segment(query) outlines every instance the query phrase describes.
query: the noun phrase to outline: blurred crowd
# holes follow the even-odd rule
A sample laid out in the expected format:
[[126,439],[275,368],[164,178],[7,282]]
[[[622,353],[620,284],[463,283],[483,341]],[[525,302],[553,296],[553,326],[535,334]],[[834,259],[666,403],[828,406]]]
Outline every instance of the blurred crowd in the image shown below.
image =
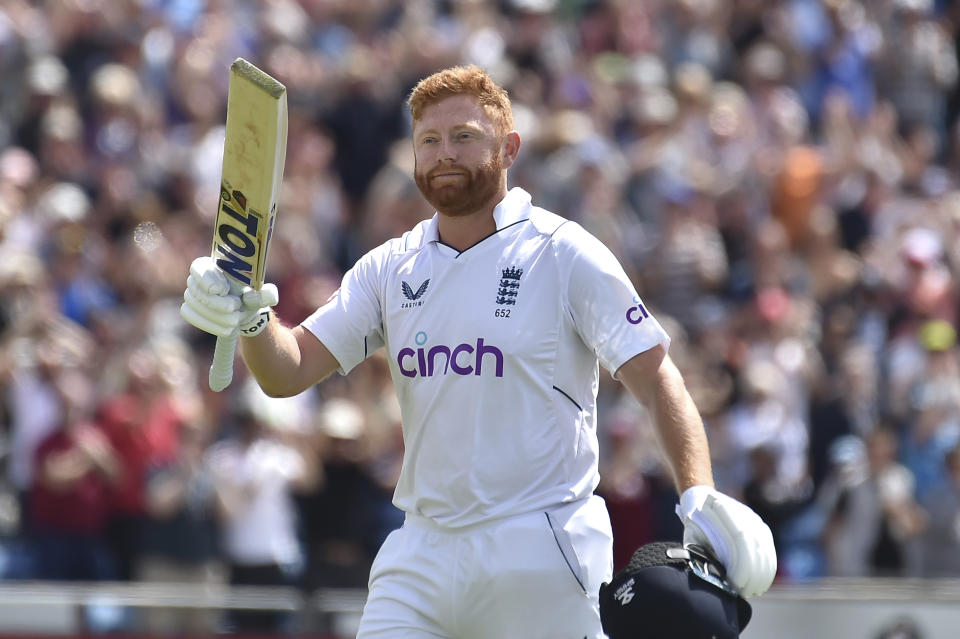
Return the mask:
[[[210,583],[363,586],[372,554],[401,517],[389,501],[402,455],[399,414],[383,353],[294,399],[274,400],[261,394],[240,365],[229,389],[213,394],[205,384],[214,341],[178,318],[188,263],[208,251],[218,195],[229,64],[243,55],[288,86],[290,134],[280,211],[267,271],[281,291],[278,315],[296,324],[327,298],[356,257],[432,214],[414,184],[405,97],[418,79],[446,65],[479,63],[510,91],[523,148],[509,180],[534,194],[536,203],[580,223],[614,249],[649,306],[673,335],[672,350],[707,424],[718,488],[746,501],[771,524],[779,549],[783,582],[831,576],[960,576],[960,351],[957,342],[960,264],[960,11],[953,2],[930,0],[290,0],[8,0],[0,6],[0,428],[3,480],[0,496],[0,575],[6,578],[146,580]],[[613,516],[618,567],[640,542],[679,536],[674,492],[661,464],[647,416],[608,374],[600,387],[601,486]],[[278,623],[255,615],[232,620],[247,629]]]

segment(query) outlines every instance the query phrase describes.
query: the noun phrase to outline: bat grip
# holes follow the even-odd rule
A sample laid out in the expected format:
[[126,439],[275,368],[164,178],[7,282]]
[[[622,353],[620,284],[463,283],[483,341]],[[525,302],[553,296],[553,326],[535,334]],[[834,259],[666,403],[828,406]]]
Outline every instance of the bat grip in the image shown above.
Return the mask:
[[218,337],[215,348],[212,364],[209,371],[209,386],[214,392],[219,392],[226,388],[231,383],[233,375],[235,353],[239,337],[235,335],[230,337]]

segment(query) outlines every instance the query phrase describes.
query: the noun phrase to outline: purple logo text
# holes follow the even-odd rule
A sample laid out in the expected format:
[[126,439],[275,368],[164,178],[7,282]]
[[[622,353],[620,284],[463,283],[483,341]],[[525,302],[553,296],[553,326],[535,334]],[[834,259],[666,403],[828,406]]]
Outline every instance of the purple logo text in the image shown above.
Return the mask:
[[459,375],[481,375],[484,362],[495,367],[495,377],[503,377],[504,356],[499,348],[485,344],[483,338],[478,338],[475,345],[463,343],[453,347],[439,345],[428,348],[420,347],[416,348],[404,347],[398,352],[397,361],[401,373],[407,377],[431,377],[435,375],[445,375],[449,372]]

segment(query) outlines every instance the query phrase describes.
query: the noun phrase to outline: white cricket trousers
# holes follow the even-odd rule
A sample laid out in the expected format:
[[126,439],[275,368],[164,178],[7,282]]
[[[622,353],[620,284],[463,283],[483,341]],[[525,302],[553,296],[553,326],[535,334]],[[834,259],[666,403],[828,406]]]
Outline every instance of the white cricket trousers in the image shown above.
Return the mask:
[[610,521],[603,499],[595,496],[547,511],[531,513],[455,530],[444,529],[421,517],[408,514],[404,526],[388,535],[371,568],[368,597],[356,639],[604,639],[599,616],[598,595],[600,584],[612,580],[612,535]]

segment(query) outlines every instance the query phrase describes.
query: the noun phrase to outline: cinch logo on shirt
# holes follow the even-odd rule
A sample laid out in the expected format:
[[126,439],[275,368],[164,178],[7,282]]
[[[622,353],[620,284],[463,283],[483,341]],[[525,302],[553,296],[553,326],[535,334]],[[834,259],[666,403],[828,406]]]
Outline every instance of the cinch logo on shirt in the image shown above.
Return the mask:
[[633,301],[635,305],[629,308],[626,312],[626,319],[631,324],[640,324],[644,319],[649,317],[649,314],[638,296],[634,296]]
[[423,348],[428,338],[422,330],[415,337],[418,348],[403,347],[397,354],[397,362],[401,373],[407,377],[431,377],[435,375],[445,375],[451,372],[458,375],[481,375],[484,363],[494,367],[496,377],[503,377],[504,355],[498,347],[485,344],[484,338],[478,338],[475,344],[464,343],[451,347],[444,345],[438,345],[428,348]]

